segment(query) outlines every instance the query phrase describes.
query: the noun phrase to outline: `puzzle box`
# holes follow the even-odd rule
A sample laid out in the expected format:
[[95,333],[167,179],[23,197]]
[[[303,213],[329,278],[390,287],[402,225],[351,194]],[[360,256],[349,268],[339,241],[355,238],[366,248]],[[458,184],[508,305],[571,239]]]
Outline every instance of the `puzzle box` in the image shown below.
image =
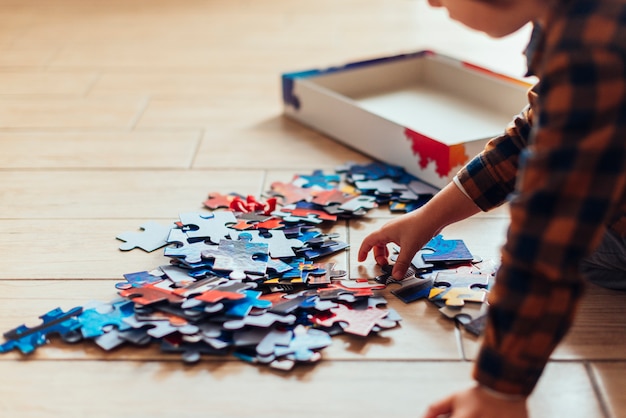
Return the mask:
[[446,185],[461,167],[480,151],[489,139],[502,133],[507,124],[527,105],[526,94],[531,85],[524,80],[510,77],[430,51],[405,54],[351,63],[342,66],[287,73],[282,75],[282,90],[285,115],[298,121],[378,160],[401,166],[421,180],[440,188]]

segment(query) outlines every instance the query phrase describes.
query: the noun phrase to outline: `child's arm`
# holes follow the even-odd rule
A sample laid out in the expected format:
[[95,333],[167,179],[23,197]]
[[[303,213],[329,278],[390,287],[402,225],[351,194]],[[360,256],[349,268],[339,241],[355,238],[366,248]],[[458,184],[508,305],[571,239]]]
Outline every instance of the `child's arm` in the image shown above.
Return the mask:
[[[503,203],[514,189],[520,153],[526,146],[531,129],[532,111],[530,105],[514,119],[503,134],[491,140],[480,155],[474,158],[459,174],[457,178],[438,193],[425,206],[391,221],[365,238],[359,250],[358,260],[362,263],[373,248],[374,258],[379,265],[386,265],[388,254],[386,245],[392,242],[400,246],[400,253],[393,270],[393,277],[402,278],[418,250],[444,227],[460,220],[465,219],[483,210],[487,211]],[[471,198],[465,194],[468,189],[472,191]],[[535,96],[532,90],[529,94],[529,99]]]
[[[531,393],[552,352],[568,330],[573,320],[583,287],[579,266],[581,259],[590,253],[599,242],[607,225],[618,214],[626,182],[626,109],[624,72],[626,65],[622,56],[612,51],[592,48],[588,50],[550,51],[553,55],[545,60],[551,64],[542,75],[535,109],[538,120],[533,129],[533,142],[520,154],[520,169],[511,205],[511,224],[502,253],[502,262],[489,297],[490,304],[488,324],[473,376],[482,384],[500,392],[524,395]],[[471,197],[475,190],[470,186],[480,175],[493,171],[493,167],[484,166],[481,170],[474,169],[473,180],[464,182],[465,189]]]

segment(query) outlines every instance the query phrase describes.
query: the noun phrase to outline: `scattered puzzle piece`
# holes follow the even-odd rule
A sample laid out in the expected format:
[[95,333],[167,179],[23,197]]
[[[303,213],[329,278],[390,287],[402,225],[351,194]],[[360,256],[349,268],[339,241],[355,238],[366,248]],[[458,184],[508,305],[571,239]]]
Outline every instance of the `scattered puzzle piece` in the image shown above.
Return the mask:
[[132,287],[141,287],[147,284],[154,283],[162,281],[162,277],[154,275],[146,271],[140,272],[123,274],[127,281],[125,282],[116,283],[115,287],[122,290],[131,288]]
[[125,290],[119,292],[120,296],[132,299],[133,302],[143,305],[148,305],[166,301],[170,303],[181,303],[184,299],[184,298],[175,294],[171,291],[155,286],[159,283],[153,283],[137,288],[132,288]]
[[120,300],[113,303],[105,303],[93,308],[83,310],[78,317],[81,333],[84,338],[93,338],[98,336],[104,334],[103,328],[108,325],[114,325],[120,332],[129,328],[124,319],[134,314],[133,308],[134,303],[127,300]]
[[478,290],[466,288],[458,288],[454,287],[450,288],[441,288],[433,287],[429,293],[429,300],[436,301],[443,300],[447,306],[455,306],[460,307],[464,306],[465,302],[476,302],[483,303],[486,299],[486,293],[483,289]]
[[317,320],[316,323],[322,326],[328,327],[337,322],[348,324],[343,328],[344,332],[365,337],[369,334],[376,325],[384,327],[393,327],[397,323],[383,319],[388,315],[388,311],[376,308],[369,308],[365,310],[354,310],[340,304],[336,308],[330,309],[334,316],[325,320]]
[[437,262],[450,263],[454,263],[469,262],[473,260],[473,256],[469,251],[462,240],[445,240],[442,235],[437,235],[424,245],[423,249],[434,251],[430,254],[426,253],[422,254],[423,260],[427,263],[433,263]]
[[297,186],[307,188],[317,186],[323,189],[332,189],[339,183],[341,179],[339,175],[335,174],[324,174],[322,170],[314,170],[311,175],[295,175],[291,183]]
[[234,239],[239,239],[243,234],[246,239],[250,237],[252,243],[266,243],[269,247],[269,253],[272,258],[283,258],[296,256],[293,248],[300,248],[305,244],[298,239],[293,238],[287,239],[283,230],[276,230],[268,231],[262,234],[259,230],[241,232],[231,231],[230,236]]
[[312,361],[319,358],[314,350],[318,350],[331,345],[332,340],[329,334],[321,330],[309,328],[299,325],[294,329],[292,338],[288,345],[284,346],[276,346],[273,353],[278,357],[280,357],[288,355],[297,361]]
[[155,222],[150,221],[143,224],[140,227],[143,232],[125,232],[121,233],[115,237],[119,240],[126,242],[118,247],[123,251],[128,251],[136,248],[140,248],[149,253],[167,245],[167,240],[170,230],[175,226],[173,225],[163,226]]
[[248,315],[253,308],[265,309],[271,307],[272,303],[268,301],[259,299],[261,292],[249,290],[244,290],[244,298],[234,300],[230,306],[226,311],[226,315],[242,318]]
[[250,242],[251,236],[247,233],[240,233],[238,241],[222,239],[217,248],[213,248],[205,249],[202,253],[202,257],[206,259],[215,259],[212,268],[217,271],[225,271],[230,273],[230,278],[242,280],[247,277],[247,273],[251,274],[262,275],[266,274],[269,249],[268,244],[256,242]]
[[229,235],[232,230],[227,226],[238,223],[232,211],[221,211],[207,214],[193,213],[183,213],[179,215],[180,220],[186,230],[187,236],[192,239],[207,239],[216,244]]
[[170,246],[165,248],[164,253],[165,256],[178,258],[189,264],[200,263],[202,259],[201,255],[203,251],[211,249],[215,247],[215,245],[205,243],[204,241],[190,242],[186,233],[180,229],[172,229],[168,237],[168,243],[177,245],[174,247]]
[[7,341],[0,346],[0,353],[4,353],[16,349],[20,350],[24,354],[30,354],[37,348],[47,343],[47,339],[48,335],[56,334],[63,337],[78,329],[81,325],[76,316],[82,312],[82,307],[77,307],[64,312],[59,308],[54,309],[41,316],[42,324],[31,328],[22,325],[3,334]]
[[296,318],[294,315],[279,315],[269,312],[267,312],[260,315],[248,316],[242,319],[227,321],[223,324],[225,330],[234,330],[243,328],[245,326],[251,326],[267,328],[276,323],[287,325],[291,325],[295,322]]

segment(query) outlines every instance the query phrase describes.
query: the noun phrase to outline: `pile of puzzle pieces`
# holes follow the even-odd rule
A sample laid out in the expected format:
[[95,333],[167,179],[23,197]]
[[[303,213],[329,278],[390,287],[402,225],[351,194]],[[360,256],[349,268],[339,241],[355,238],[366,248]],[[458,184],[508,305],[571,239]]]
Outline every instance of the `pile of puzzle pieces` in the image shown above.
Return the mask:
[[[424,202],[427,186],[418,194],[414,190],[419,182],[399,169],[377,163],[364,166],[349,163],[338,173],[327,175],[318,170],[309,175],[296,175],[290,183],[273,183],[264,200],[233,194],[211,193],[203,203],[207,211],[199,213],[181,213],[177,221],[167,225],[151,222],[143,223],[140,232],[123,232],[116,237],[124,242],[120,247],[124,252],[138,248],[150,252],[162,248],[170,262],[151,270],[125,274],[126,281],[117,285],[120,298],[110,302],[94,302],[65,311],[57,308],[41,316],[42,324],[31,329],[22,325],[3,334],[6,340],[0,347],[0,353],[16,349],[27,355],[48,342],[48,336],[59,335],[66,343],[90,340],[103,349],[110,350],[125,344],[144,345],[158,342],[163,351],[180,353],[185,362],[196,362],[205,354],[233,354],[245,360],[281,369],[290,369],[297,362],[313,362],[320,358],[319,350],[331,344],[331,336],[342,333],[366,337],[383,329],[395,327],[401,319],[375,291],[385,286],[365,280],[346,280],[346,273],[335,269],[333,263],[319,262],[320,258],[346,249],[349,245],[315,228],[320,224],[362,215],[382,202],[396,202],[412,208],[418,200]],[[352,185],[340,190],[341,172]]]
[[[390,286],[396,285],[390,292],[406,303],[424,299],[434,303],[445,317],[455,320],[469,332],[477,336],[482,334],[486,325],[488,291],[493,283],[498,266],[493,260],[483,260],[473,255],[462,240],[445,240],[442,235],[437,235],[430,240],[414,257],[403,280],[396,280],[391,276],[392,266],[383,266],[384,273],[376,278],[377,282]],[[400,249],[396,248],[396,254],[391,257],[393,261]]]
[[[321,359],[320,350],[332,343],[332,336],[343,333],[364,337],[398,325],[401,318],[377,292],[389,285],[401,285],[391,292],[407,303],[425,296],[456,313],[478,300],[479,296],[470,294],[477,286],[486,287],[484,282],[476,278],[477,264],[461,265],[473,259],[464,246],[450,247],[451,242],[437,236],[414,259],[413,277],[398,283],[384,275],[371,282],[365,279],[350,279],[332,263],[321,261],[325,257],[349,248],[336,234],[324,234],[317,226],[364,215],[371,209],[387,203],[392,211],[408,212],[426,203],[437,190],[421,182],[398,167],[377,163],[362,165],[348,163],[330,175],[318,170],[309,175],[295,175],[290,183],[275,182],[262,198],[232,194],[210,193],[203,203],[205,211],[179,214],[178,220],[167,225],[149,221],[140,226],[141,231],[120,233],[116,238],[124,242],[118,247],[124,251],[139,249],[150,252],[162,249],[168,263],[150,270],[125,274],[126,281],[116,285],[120,298],[109,302],[93,302],[64,312],[58,308],[41,316],[42,324],[31,329],[22,325],[3,334],[7,342],[0,345],[0,353],[16,349],[26,354],[47,343],[49,335],[60,335],[65,342],[92,341],[106,351],[124,345],[143,346],[158,343],[163,351],[179,353],[186,363],[198,362],[203,354],[216,355],[232,354],[243,360],[285,370],[300,362],[310,363]],[[459,278],[462,273],[474,275],[464,283],[465,292],[459,292]]]

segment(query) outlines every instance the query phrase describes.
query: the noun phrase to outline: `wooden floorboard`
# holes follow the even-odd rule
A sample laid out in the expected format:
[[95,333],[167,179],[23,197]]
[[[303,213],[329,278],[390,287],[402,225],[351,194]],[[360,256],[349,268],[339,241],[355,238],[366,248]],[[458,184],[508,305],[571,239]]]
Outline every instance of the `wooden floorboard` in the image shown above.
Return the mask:
[[[161,252],[119,251],[118,233],[137,230],[145,221],[174,222],[180,213],[199,211],[209,192],[260,196],[275,182],[287,182],[314,169],[330,170],[348,161],[368,162],[377,156],[367,156],[282,115],[281,73],[338,65],[357,60],[431,49],[516,77],[524,74],[524,49],[530,28],[502,40],[493,40],[450,22],[445,12],[429,8],[425,1],[331,0],[110,0],[105,2],[92,0],[0,0],[0,331],[21,325],[36,326],[39,316],[56,307],[67,309],[117,297],[116,283],[123,280],[123,274],[153,269],[168,262]],[[232,357],[207,357],[194,367],[183,364],[177,354],[162,353],[156,345],[146,348],[126,347],[106,353],[90,342],[69,345],[56,340],[27,357],[15,352],[0,355],[0,417],[65,417],[306,417],[419,416],[429,402],[471,384],[471,367],[481,341],[441,316],[433,305],[423,301],[405,305],[388,290],[384,294],[403,319],[399,328],[382,331],[376,338],[337,337],[322,353],[322,362],[286,373],[245,363]],[[556,352],[529,403],[533,417],[626,418],[624,392],[626,331],[624,295],[590,287],[571,332]],[[371,257],[359,264],[355,252],[366,234],[395,216],[385,207],[328,229],[350,244],[350,250],[329,259],[353,278],[373,278],[381,272]],[[479,257],[496,260],[506,235],[508,212],[506,206],[444,229],[444,235],[464,240]]]

